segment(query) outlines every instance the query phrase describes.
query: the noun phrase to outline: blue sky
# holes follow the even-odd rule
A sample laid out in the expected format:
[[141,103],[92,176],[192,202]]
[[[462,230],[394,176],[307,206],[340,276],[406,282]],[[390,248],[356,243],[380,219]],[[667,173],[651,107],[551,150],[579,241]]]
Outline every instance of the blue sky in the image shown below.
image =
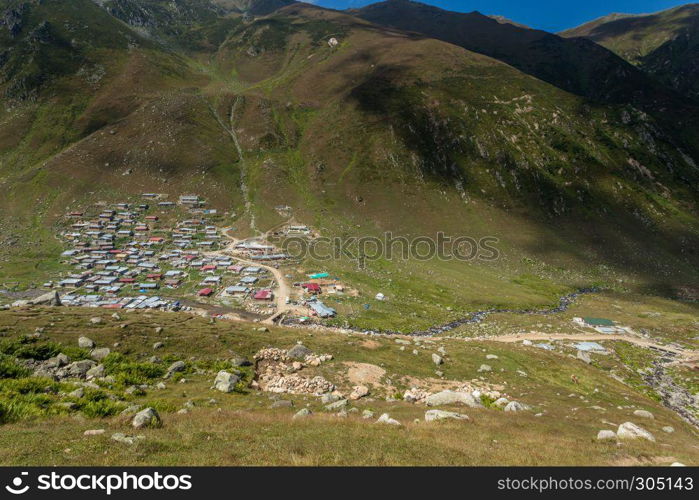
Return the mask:
[[[520,23],[536,28],[554,32],[573,27],[588,21],[614,12],[629,13],[649,13],[688,3],[679,1],[665,0],[586,0],[582,1],[550,0],[532,0],[525,2],[518,0],[419,0],[449,10],[464,12],[470,12],[476,10],[487,15],[501,15]],[[325,7],[341,9],[358,7],[375,2],[367,0],[317,0],[311,2]]]

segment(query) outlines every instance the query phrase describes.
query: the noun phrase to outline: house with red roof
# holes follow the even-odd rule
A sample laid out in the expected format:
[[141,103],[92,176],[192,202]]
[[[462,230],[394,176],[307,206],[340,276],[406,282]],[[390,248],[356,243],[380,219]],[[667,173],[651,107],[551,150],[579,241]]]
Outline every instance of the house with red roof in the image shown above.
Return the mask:
[[266,289],[262,289],[255,292],[253,296],[254,300],[272,300],[273,298],[273,294],[271,290]]
[[305,283],[300,286],[304,289],[309,293],[314,294],[320,294],[321,292],[321,288],[319,284],[315,283]]

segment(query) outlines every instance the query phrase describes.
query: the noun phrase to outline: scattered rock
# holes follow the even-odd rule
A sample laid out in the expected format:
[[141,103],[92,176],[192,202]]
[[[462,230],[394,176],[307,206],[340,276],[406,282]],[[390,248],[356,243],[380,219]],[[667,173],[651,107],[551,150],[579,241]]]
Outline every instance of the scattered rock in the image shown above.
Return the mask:
[[61,301],[59,295],[57,291],[53,291],[39,296],[33,299],[28,301],[28,305],[44,305],[56,307],[61,306]]
[[307,408],[302,408],[302,409],[295,413],[293,417],[292,417],[294,420],[308,417],[313,413]]
[[68,394],[69,397],[77,398],[81,398],[84,397],[84,389],[82,388],[77,388],[77,389],[69,393]]
[[617,436],[621,439],[636,439],[641,438],[646,439],[650,441],[655,441],[655,437],[651,433],[637,425],[631,422],[625,422],[619,426],[617,432]]
[[388,413],[383,413],[375,423],[379,423],[398,426],[402,425],[400,422],[390,417]]
[[365,386],[359,385],[361,386],[355,386],[352,391],[348,398],[351,400],[357,400],[368,395],[369,393],[369,389]]
[[221,370],[223,371],[219,371],[213,384],[213,388],[217,390],[226,393],[234,392],[236,384],[240,381],[240,376]]
[[348,401],[346,399],[342,399],[327,405],[325,407],[326,410],[331,411],[339,410],[347,406],[348,405]]
[[409,402],[423,402],[431,394],[426,391],[416,388],[412,388],[404,392],[403,396],[403,400]]
[[184,362],[182,361],[176,361],[169,366],[165,375],[164,378],[169,378],[176,373],[184,371],[186,366]]
[[86,372],[86,376],[87,380],[91,380],[96,378],[100,378],[104,376],[105,374],[105,369],[104,365],[100,364],[91,368]]
[[321,396],[321,402],[324,404],[328,404],[333,403],[341,399],[341,398],[338,394],[334,393],[326,393]]
[[310,349],[301,344],[297,344],[286,352],[287,356],[292,359],[303,360],[308,356],[313,354]]
[[458,392],[449,390],[445,390],[438,393],[432,394],[425,398],[425,403],[429,406],[437,406],[457,404],[463,404],[469,407],[476,408],[484,407],[483,406],[480,401],[477,401],[472,394],[464,392]]
[[597,436],[597,440],[616,440],[617,437],[616,433],[612,430],[600,430]]
[[136,413],[140,410],[141,406],[142,405],[134,404],[129,406],[120,413],[120,415],[132,415]]
[[509,402],[510,401],[506,398],[502,397],[500,398],[498,398],[493,404],[498,407],[500,408],[504,408]]
[[633,411],[635,412],[632,413],[636,416],[649,419],[654,419],[654,415],[650,412],[645,410],[639,410],[641,409]]
[[234,357],[231,361],[232,366],[236,367],[240,367],[251,366],[252,364],[249,360],[243,357]]
[[523,411],[531,409],[531,407],[529,406],[516,401],[511,401],[505,406],[504,411],[507,412],[514,412]]
[[440,355],[433,353],[432,356],[432,360],[434,364],[438,366],[444,363],[443,359]]
[[127,387],[124,392],[128,395],[141,395],[145,394],[145,391],[139,387],[134,385],[130,385],[132,386]]
[[60,373],[58,378],[85,378],[88,371],[96,365],[95,361],[89,360],[82,360],[71,363],[64,368],[63,369],[65,372],[66,377],[62,377]]
[[93,324],[98,324],[102,323],[102,318],[100,317],[93,317],[90,319],[90,323]]
[[673,427],[671,426],[666,426],[662,427],[662,430],[667,433],[673,433],[675,431]]
[[70,359],[66,354],[60,353],[56,356],[48,359],[43,365],[47,368],[58,368],[66,365],[70,363]]
[[446,419],[467,420],[470,418],[467,415],[454,412],[439,410],[435,409],[426,411],[424,418],[426,422],[429,422]]
[[88,430],[84,431],[83,435],[86,436],[92,436],[101,435],[105,433],[105,429],[90,429],[92,430]]
[[362,413],[362,418],[365,419],[370,419],[374,417],[374,412],[370,410],[365,409]]
[[100,361],[107,357],[110,353],[111,352],[109,348],[103,347],[105,348],[97,348],[92,350],[90,354],[91,358],[95,360]]
[[590,354],[587,352],[578,350],[576,355],[577,359],[578,359],[588,364],[590,364],[592,361]]
[[93,349],[96,345],[96,344],[92,339],[83,336],[78,339],[78,345],[80,348],[89,349]]
[[482,372],[488,372],[492,371],[491,365],[483,364],[479,367],[478,371],[479,373]]
[[134,417],[132,421],[132,426],[135,428],[144,428],[146,427],[153,428],[162,427],[162,421],[158,413],[155,409],[151,408],[146,408],[146,409],[139,411]]
[[162,342],[155,342],[152,347],[153,349],[154,350],[161,349],[164,347],[164,343]]
[[111,436],[111,440],[125,444],[132,445],[140,440],[144,440],[145,436],[141,435],[135,436],[128,436],[122,433],[116,433]]

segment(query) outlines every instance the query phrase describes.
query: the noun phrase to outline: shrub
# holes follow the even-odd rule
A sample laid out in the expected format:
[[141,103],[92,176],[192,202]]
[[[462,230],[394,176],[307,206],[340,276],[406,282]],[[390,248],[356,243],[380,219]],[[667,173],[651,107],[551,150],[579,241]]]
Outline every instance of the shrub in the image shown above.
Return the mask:
[[165,367],[150,363],[137,362],[129,361],[126,357],[119,353],[110,353],[103,361],[106,374],[114,377],[116,383],[124,386],[146,384],[149,379],[160,378],[165,374]]
[[0,393],[10,396],[16,395],[39,394],[57,393],[61,388],[61,384],[47,378],[32,377],[27,378],[13,379],[8,379],[0,381]]
[[60,353],[64,353],[73,359],[83,359],[87,358],[89,354],[86,350],[75,347],[65,346],[59,343],[53,342],[47,342],[39,343],[37,339],[25,337],[21,337],[17,339],[7,339],[0,342],[0,353],[18,358],[25,359],[45,360],[55,356]]
[[0,355],[0,379],[14,379],[28,376],[31,373],[30,370],[20,365],[11,357],[3,354],[4,355]]
[[482,404],[487,408],[498,408],[499,410],[499,407],[495,406],[494,403],[497,400],[485,394],[481,394],[480,399]]
[[79,404],[78,408],[84,415],[90,418],[101,418],[116,415],[124,409],[124,405],[118,402],[113,401],[107,398],[99,400],[87,401],[82,404]]
[[7,401],[0,401],[0,424],[4,424],[14,422],[28,418],[34,417],[42,414],[42,412],[32,405],[26,402],[19,400],[11,400]]

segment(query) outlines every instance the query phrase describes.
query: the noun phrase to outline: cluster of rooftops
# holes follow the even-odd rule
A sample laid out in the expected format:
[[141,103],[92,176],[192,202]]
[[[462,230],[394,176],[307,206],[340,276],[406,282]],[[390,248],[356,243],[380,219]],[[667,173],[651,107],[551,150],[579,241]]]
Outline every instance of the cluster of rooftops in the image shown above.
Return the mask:
[[[205,208],[206,202],[196,195],[181,195],[177,202],[169,201],[166,194],[143,193],[144,202],[98,203],[86,211],[72,211],[67,214],[68,226],[61,236],[70,247],[61,254],[63,261],[71,266],[72,272],[58,281],[45,283],[46,287],[70,290],[61,299],[67,305],[122,309],[164,309],[169,310],[190,309],[179,300],[153,295],[163,289],[172,290],[194,284],[194,290],[188,287],[186,292],[204,298],[220,295],[262,301],[273,301],[274,294],[268,281],[270,277],[264,267],[241,264],[235,257],[215,252],[225,246],[227,239],[216,224],[217,214],[215,210]],[[285,254],[278,252],[274,246],[261,241],[245,240],[235,244],[234,254],[247,260],[278,261],[289,258]],[[310,297],[305,303],[319,318],[335,316],[335,310],[325,305],[317,296],[323,291],[318,283],[308,282],[301,286]],[[190,217],[184,219],[168,208],[177,205],[183,207]],[[289,227],[290,232],[308,234],[309,228],[300,225]],[[309,278],[321,278],[328,275],[320,273]]]

